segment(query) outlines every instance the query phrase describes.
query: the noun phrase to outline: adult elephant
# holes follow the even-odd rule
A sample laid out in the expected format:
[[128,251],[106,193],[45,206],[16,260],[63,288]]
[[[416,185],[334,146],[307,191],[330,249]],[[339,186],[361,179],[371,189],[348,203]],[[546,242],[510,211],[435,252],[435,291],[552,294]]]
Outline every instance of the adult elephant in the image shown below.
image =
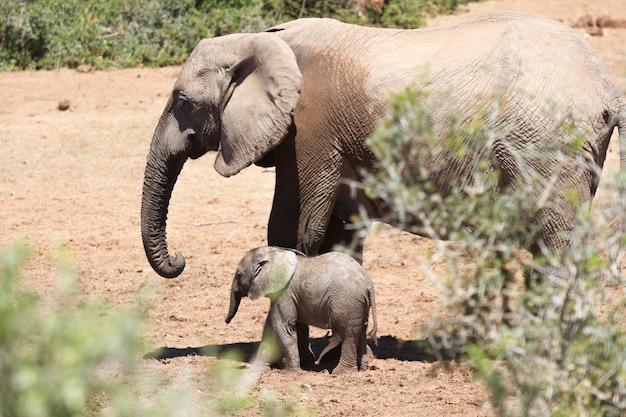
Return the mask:
[[[330,19],[299,19],[256,34],[234,34],[200,41],[183,66],[154,134],[145,169],[141,217],[143,243],[150,265],[163,277],[177,277],[185,266],[182,255],[170,256],[166,240],[166,221],[169,201],[175,182],[187,158],[197,158],[209,151],[217,151],[215,169],[226,178],[253,164],[276,167],[275,194],[268,227],[268,244],[299,249],[309,255],[327,251],[335,242],[352,237],[344,225],[361,204],[376,216],[380,207],[359,192],[352,194],[341,190],[341,177],[358,178],[359,168],[372,169],[376,160],[364,142],[385,113],[390,91],[400,91],[421,79],[432,91],[444,91],[461,111],[462,120],[468,121],[477,115],[482,98],[498,96],[502,105],[495,124],[513,125],[489,152],[494,164],[502,171],[501,185],[514,184],[521,174],[506,145],[517,146],[522,153],[526,144],[536,146],[570,140],[564,133],[552,129],[558,121],[544,112],[547,102],[576,114],[576,122],[586,138],[577,155],[589,165],[557,180],[556,192],[574,194],[580,203],[592,199],[613,129],[619,126],[623,166],[626,137],[626,105],[598,56],[579,34],[562,24],[540,16],[517,13],[498,13],[480,16],[454,26],[413,30],[379,29],[346,24]],[[569,233],[573,227],[575,208],[562,208],[558,210],[546,210],[532,221],[540,222],[542,231],[537,238],[550,248],[566,247]],[[463,168],[450,161],[449,169],[462,175]]]

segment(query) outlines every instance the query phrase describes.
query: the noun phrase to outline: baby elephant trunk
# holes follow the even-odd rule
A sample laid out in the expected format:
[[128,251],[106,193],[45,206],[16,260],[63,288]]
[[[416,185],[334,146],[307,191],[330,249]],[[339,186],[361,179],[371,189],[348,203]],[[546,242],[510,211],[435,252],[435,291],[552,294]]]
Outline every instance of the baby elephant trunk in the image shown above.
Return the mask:
[[229,310],[226,318],[225,321],[227,324],[232,320],[236,313],[239,307],[242,298],[241,293],[240,293],[236,291],[231,291],[231,296]]

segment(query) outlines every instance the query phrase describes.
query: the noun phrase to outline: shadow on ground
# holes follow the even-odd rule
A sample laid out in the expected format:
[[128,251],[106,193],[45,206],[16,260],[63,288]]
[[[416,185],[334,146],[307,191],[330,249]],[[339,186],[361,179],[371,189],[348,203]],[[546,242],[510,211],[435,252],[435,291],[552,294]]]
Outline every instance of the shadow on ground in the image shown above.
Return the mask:
[[[144,355],[144,359],[164,360],[193,355],[223,358],[241,358],[242,361],[250,363],[259,346],[259,342],[242,342],[238,343],[215,345],[209,345],[202,347],[192,347],[182,348],[162,347]],[[376,358],[381,359],[393,359],[404,361],[435,362],[437,358],[427,340],[402,340],[392,336],[383,336],[379,338],[376,346],[370,344]],[[331,370],[338,363],[340,352],[340,346],[328,352],[324,357],[320,366],[304,366],[305,369],[314,370]],[[320,353],[329,342],[330,336],[318,338],[311,338],[310,343],[314,354],[317,358]]]

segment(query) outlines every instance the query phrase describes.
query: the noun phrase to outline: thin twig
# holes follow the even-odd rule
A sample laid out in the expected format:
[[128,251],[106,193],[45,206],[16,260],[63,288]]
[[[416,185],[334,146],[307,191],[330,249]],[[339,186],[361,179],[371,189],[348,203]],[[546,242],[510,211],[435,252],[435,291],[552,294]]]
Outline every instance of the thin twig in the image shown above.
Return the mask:
[[225,220],[221,221],[215,221],[209,222],[195,223],[194,226],[195,227],[210,226],[215,225],[226,224],[237,223],[237,221],[231,220]]

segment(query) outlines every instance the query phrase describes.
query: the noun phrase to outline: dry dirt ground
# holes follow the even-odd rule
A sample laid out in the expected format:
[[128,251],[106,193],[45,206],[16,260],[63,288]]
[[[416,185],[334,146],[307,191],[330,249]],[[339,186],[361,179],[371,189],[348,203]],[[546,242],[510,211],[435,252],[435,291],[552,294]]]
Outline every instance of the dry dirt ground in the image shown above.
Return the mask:
[[[149,368],[174,376],[182,369],[190,369],[200,376],[222,359],[199,349],[210,345],[222,350],[236,345],[250,355],[259,341],[268,303],[244,300],[237,317],[229,326],[225,324],[230,281],[238,260],[250,248],[264,244],[273,188],[274,171],[253,167],[232,178],[224,179],[213,170],[213,154],[187,163],[177,183],[171,203],[168,228],[170,248],[187,256],[187,268],[179,278],[165,281],[152,271],[144,256],[140,238],[139,213],[144,163],[153,130],[178,72],[178,68],[101,71],[85,73],[66,71],[0,73],[0,88],[5,106],[0,109],[0,248],[24,237],[37,249],[25,272],[24,285],[46,296],[52,292],[56,277],[55,249],[64,244],[71,249],[85,294],[102,293],[114,307],[132,304],[139,287],[153,284],[159,293],[150,311],[146,355],[166,347],[162,360],[144,359]],[[447,370],[419,347],[425,337],[421,327],[437,316],[447,314],[440,292],[417,266],[433,243],[387,227],[382,233],[368,237],[364,263],[376,286],[381,347],[372,370],[348,376],[333,376],[323,372],[306,372],[295,376],[276,369],[263,374],[258,390],[271,389],[277,397],[290,399],[298,409],[312,409],[322,416],[356,415],[485,416],[493,414],[484,404],[488,394],[465,365],[451,361]],[[431,25],[456,21],[484,11],[510,9],[531,11],[570,22],[585,14],[626,19],[625,0],[504,0],[471,5],[454,15],[434,19]],[[606,62],[621,89],[626,92],[626,29],[604,29],[604,36],[588,38]],[[615,169],[618,161],[614,138],[606,169]],[[325,332],[314,332],[314,342],[320,347]],[[69,100],[69,110],[57,110],[60,100]],[[259,410],[251,409],[241,415],[255,415]]]

